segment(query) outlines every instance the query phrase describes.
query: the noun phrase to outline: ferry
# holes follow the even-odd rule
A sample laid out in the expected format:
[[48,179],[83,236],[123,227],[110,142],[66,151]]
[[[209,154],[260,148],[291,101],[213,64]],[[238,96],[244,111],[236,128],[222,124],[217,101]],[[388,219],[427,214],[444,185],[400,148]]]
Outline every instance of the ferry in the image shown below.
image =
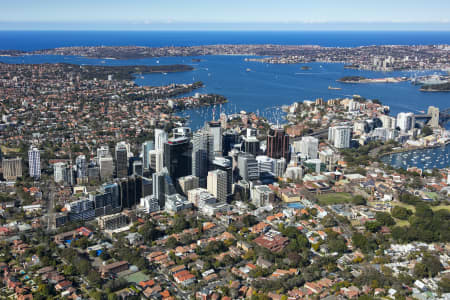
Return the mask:
[[328,90],[341,90],[341,88],[337,87],[328,86]]

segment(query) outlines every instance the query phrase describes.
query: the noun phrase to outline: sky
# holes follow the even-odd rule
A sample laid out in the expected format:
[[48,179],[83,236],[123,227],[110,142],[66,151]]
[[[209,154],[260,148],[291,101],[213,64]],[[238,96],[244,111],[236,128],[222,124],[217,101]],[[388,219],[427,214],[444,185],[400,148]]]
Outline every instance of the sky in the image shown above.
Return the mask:
[[0,0],[0,30],[35,29],[93,29],[155,30],[174,29],[203,30],[214,29],[234,30],[245,29],[330,29],[353,30],[363,29],[384,30],[450,30],[450,0],[380,0],[374,1],[358,0],[221,0],[71,0]]

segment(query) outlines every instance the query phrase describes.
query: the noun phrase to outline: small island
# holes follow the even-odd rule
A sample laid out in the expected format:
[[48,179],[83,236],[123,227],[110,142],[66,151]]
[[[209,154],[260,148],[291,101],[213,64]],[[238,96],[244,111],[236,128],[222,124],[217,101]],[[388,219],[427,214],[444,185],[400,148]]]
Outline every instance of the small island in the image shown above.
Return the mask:
[[346,76],[337,80],[338,82],[349,83],[361,83],[359,82],[363,81],[367,80],[367,78],[360,76]]
[[446,82],[446,83],[435,84],[423,85],[420,90],[420,91],[427,92],[450,92],[450,82]]
[[311,70],[311,67],[307,66],[303,66],[302,65],[301,70]]

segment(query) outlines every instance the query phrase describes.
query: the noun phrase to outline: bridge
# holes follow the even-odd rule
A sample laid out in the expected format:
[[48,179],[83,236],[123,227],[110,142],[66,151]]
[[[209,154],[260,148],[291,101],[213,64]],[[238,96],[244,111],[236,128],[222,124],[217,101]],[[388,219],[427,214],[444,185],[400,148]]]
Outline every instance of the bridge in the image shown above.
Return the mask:
[[[443,126],[448,122],[450,121],[450,108],[448,108],[441,111],[440,109],[439,114],[439,119],[437,123],[442,126]],[[433,114],[415,114],[415,120],[419,122],[424,122],[422,123],[426,124],[432,121],[433,117]]]

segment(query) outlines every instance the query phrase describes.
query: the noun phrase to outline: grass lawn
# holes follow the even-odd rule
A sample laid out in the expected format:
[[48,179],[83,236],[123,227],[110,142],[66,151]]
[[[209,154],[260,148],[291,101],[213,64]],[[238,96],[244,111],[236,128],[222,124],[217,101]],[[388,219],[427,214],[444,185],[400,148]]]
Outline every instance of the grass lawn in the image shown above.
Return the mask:
[[[393,202],[391,203],[393,207],[395,206],[399,206],[404,207],[413,211],[414,213],[415,211],[415,207],[411,205],[400,202]],[[430,204],[430,208],[434,211],[441,210],[441,209],[445,209],[450,211],[450,205],[445,205],[431,206]]]
[[408,220],[402,220],[395,218],[394,219],[396,223],[395,225],[398,226],[409,226],[409,224]]
[[135,283],[137,284],[142,281],[146,281],[150,279],[151,278],[140,271],[123,277],[125,279],[130,283]]
[[341,192],[339,193],[329,193],[318,195],[317,197],[321,205],[326,205],[337,204],[346,203],[350,202],[353,198],[351,194],[349,193],[345,193]]

